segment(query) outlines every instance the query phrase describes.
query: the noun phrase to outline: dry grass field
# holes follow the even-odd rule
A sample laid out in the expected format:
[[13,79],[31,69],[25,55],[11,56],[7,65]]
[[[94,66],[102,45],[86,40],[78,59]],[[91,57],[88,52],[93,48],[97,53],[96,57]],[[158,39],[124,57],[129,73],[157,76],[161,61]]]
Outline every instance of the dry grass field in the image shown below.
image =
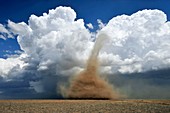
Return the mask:
[[0,100],[0,113],[170,113],[170,100]]

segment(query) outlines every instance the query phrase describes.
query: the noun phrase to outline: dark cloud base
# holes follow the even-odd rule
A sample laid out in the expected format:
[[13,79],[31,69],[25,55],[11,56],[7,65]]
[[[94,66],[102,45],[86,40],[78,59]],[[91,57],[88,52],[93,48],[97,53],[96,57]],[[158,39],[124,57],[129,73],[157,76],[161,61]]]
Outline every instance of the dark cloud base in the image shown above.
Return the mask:
[[170,69],[164,69],[155,71],[150,71],[143,73],[123,74],[118,74],[113,77],[111,75],[109,76],[110,82],[114,84],[118,89],[126,95],[127,95],[127,98],[134,99],[170,99]]
[[[127,96],[127,98],[132,99],[170,99],[170,69],[162,69],[164,70],[155,71],[151,71],[143,73],[126,74],[122,74],[108,75],[108,79],[110,83],[114,85],[119,91]],[[39,93],[38,93],[33,89],[30,88],[30,86],[29,82],[32,78],[24,77],[16,80],[6,81],[4,81],[1,77],[0,80],[0,89],[1,93],[0,95],[0,99],[63,99],[58,88],[56,88],[60,85],[56,83],[63,83],[67,84],[69,81],[69,77],[65,76],[55,76],[57,77],[52,76],[47,78],[49,79],[43,78],[39,78],[39,80],[45,79],[44,80],[44,82],[48,82],[50,83],[46,83],[45,92]],[[35,79],[34,77],[34,81],[36,81]]]

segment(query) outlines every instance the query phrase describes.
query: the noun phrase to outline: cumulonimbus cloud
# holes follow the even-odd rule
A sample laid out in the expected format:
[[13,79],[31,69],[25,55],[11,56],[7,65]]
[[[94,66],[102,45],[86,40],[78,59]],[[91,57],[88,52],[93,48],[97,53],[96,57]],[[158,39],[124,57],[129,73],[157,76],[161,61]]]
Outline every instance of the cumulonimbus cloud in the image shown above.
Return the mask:
[[[90,32],[86,27],[83,19],[76,19],[76,12],[69,7],[64,7],[60,6],[55,9],[49,10],[49,12],[45,13],[41,16],[31,15],[29,19],[27,24],[24,22],[16,23],[9,20],[7,25],[9,29],[8,33],[12,33],[18,35],[17,40],[22,50],[23,50],[24,58],[20,58],[21,56],[16,57],[11,60],[7,59],[0,59],[7,64],[6,69],[1,65],[0,73],[2,77],[7,76],[6,78],[13,75],[13,72],[20,74],[22,74],[18,76],[24,76],[28,75],[33,79],[30,83],[30,87],[38,92],[42,92],[48,90],[51,84],[56,86],[56,82],[60,76],[72,75],[83,68],[92,48],[94,44],[92,37],[95,34]],[[145,71],[162,69],[170,67],[170,22],[168,21],[165,13],[159,10],[143,10],[130,15],[121,15],[113,18],[104,26],[97,32],[101,32],[107,34],[110,38],[102,49],[99,55],[100,60],[102,68],[101,67],[101,72],[112,74],[115,73],[124,73],[145,72]],[[16,68],[19,64],[22,68]],[[56,79],[52,80],[53,76]],[[15,71],[13,70],[18,69]]]
[[[103,51],[106,62],[110,67],[112,73],[116,71],[116,70],[122,73],[127,73],[140,72],[159,69],[166,68],[170,67],[170,22],[166,20],[168,19],[167,18],[166,14],[159,10],[143,10],[136,13],[135,13],[130,16],[124,15],[118,16],[111,19],[108,23],[101,31],[107,33],[110,37],[110,42],[109,42],[107,47]],[[109,59],[110,61],[107,60]],[[118,68],[113,68],[116,67]]]

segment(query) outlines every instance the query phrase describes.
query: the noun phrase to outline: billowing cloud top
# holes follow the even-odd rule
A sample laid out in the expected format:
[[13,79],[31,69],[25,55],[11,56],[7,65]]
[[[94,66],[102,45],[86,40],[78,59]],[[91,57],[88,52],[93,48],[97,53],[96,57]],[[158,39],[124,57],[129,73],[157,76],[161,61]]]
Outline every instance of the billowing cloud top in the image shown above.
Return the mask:
[[[45,13],[41,16],[31,15],[29,19],[27,24],[24,22],[19,23],[15,23],[9,20],[7,25],[9,29],[7,29],[0,24],[1,32],[12,33],[18,35],[17,40],[23,52],[22,54],[15,58],[1,59],[0,73],[2,77],[6,79],[14,74],[20,76],[28,76],[34,80],[29,81],[30,87],[34,88],[37,92],[42,92],[50,87],[45,86],[44,88],[43,84],[48,84],[49,77],[57,77],[67,75],[72,75],[83,68],[92,48],[94,44],[91,36],[95,34],[90,32],[85,26],[83,19],[76,19],[76,14],[74,10],[69,7],[58,7],[55,9],[49,10],[49,14]],[[100,60],[102,68],[101,67],[102,72],[111,73],[128,73],[141,72],[166,68],[170,68],[170,23],[167,19],[166,14],[159,10],[144,10],[135,13],[129,16],[127,15],[123,15],[112,18],[107,24],[102,26],[102,29],[97,32],[96,35],[101,32],[106,34],[110,37],[102,49],[99,55]]]
[[105,50],[106,54],[112,56],[108,62],[113,62],[111,68],[111,72],[116,66],[118,71],[123,73],[130,72],[128,73],[147,71],[155,69],[168,68],[170,65],[170,22],[167,22],[167,18],[165,14],[161,11],[157,10],[144,10],[136,13],[130,16],[124,15],[118,16],[114,18],[112,18],[109,22],[101,31],[104,32],[110,36],[110,42]]

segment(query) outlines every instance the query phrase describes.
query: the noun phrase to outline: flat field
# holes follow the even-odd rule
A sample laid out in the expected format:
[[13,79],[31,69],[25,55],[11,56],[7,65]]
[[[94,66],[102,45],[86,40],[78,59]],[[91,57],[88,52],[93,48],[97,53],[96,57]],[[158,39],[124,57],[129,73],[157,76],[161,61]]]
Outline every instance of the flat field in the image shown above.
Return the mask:
[[170,113],[170,100],[0,100],[0,113]]

